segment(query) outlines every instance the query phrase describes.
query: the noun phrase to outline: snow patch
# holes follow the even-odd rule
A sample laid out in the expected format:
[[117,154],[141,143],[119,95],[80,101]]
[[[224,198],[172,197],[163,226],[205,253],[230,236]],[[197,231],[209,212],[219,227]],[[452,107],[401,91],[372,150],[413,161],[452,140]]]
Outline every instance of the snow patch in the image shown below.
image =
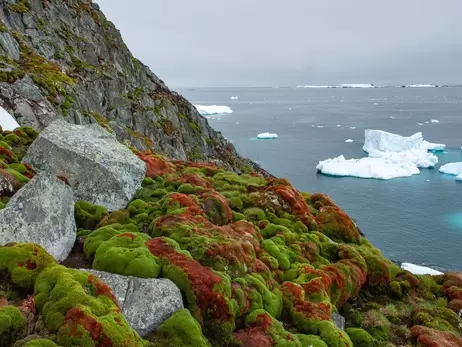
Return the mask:
[[262,133],[257,135],[257,139],[277,139],[278,137],[279,136],[275,133],[264,132],[266,133]]
[[205,116],[208,115],[229,114],[233,112],[228,106],[212,105],[194,105],[194,106],[198,111],[201,115]]
[[13,131],[14,130],[20,126],[10,113],[8,113],[4,108],[0,106],[0,126],[1,126],[3,130]]
[[413,274],[418,275],[439,275],[443,274],[442,272],[435,270],[431,268],[417,265],[410,263],[401,263],[401,268],[410,272]]

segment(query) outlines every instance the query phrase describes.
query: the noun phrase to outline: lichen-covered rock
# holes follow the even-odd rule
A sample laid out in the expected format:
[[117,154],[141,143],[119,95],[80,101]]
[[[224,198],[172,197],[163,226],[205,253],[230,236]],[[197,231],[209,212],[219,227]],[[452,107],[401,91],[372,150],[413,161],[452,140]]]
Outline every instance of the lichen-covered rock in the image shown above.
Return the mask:
[[64,260],[70,252],[75,241],[76,235],[76,227],[74,217],[74,197],[71,189],[63,182],[47,173],[43,172],[37,175],[19,191],[15,194],[6,207],[0,211],[0,244],[5,244],[11,242],[33,242],[42,246],[59,261]]
[[166,320],[177,311],[183,308],[183,305],[181,293],[174,283],[167,279],[145,279],[120,275],[94,270],[82,270],[93,274],[105,282],[113,291],[124,315],[131,327],[137,331],[141,336],[145,336],[154,331]]
[[66,178],[73,190],[77,200],[84,200],[96,205],[104,206],[108,210],[112,211],[126,207],[145,177],[146,167],[144,163],[126,147],[116,141],[114,136],[110,134],[97,124],[84,126],[80,125],[73,125],[62,120],[57,120],[40,133],[40,134],[30,147],[26,156],[23,160],[38,170],[46,171],[57,176],[62,176]]

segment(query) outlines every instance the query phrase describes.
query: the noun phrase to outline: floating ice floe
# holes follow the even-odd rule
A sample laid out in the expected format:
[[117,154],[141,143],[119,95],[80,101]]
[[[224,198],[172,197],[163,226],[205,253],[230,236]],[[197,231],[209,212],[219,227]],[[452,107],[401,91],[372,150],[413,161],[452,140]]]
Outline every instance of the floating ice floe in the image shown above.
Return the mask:
[[409,84],[411,85],[406,85],[407,88],[432,88],[436,87],[435,85],[427,84]]
[[210,115],[227,114],[231,114],[233,111],[228,106],[210,105],[194,105],[194,106],[198,111],[201,115],[205,116]]
[[338,124],[335,126],[340,127],[342,126]]
[[462,162],[452,162],[454,163],[449,163],[441,166],[439,170],[439,172],[444,174],[456,176],[455,180],[460,181],[462,181]]
[[439,123],[439,120],[433,119],[432,118],[431,123]]
[[424,124],[422,123],[418,122],[420,123],[416,123],[421,126],[422,125]]
[[257,139],[277,139],[278,137],[279,136],[275,133],[271,133],[265,132],[267,133],[262,133],[257,135]]
[[349,128],[353,130],[357,128],[355,126],[351,126],[353,127],[351,127]]
[[334,176],[349,176],[361,178],[369,178],[387,180],[399,177],[409,177],[420,173],[419,168],[429,168],[433,167],[437,164],[438,160],[437,156],[427,151],[441,151],[445,149],[445,145],[441,144],[436,144],[423,140],[422,133],[417,133],[409,137],[403,137],[399,135],[377,130],[366,130],[363,150],[368,153],[368,157],[357,159],[347,159],[342,155],[338,157],[325,160],[318,163],[316,169],[323,174]]
[[0,106],[0,126],[1,126],[3,130],[13,131],[14,130],[20,126],[10,113],[7,112],[4,108]]
[[443,273],[434,269],[427,267],[417,265],[410,263],[401,263],[401,268],[410,272],[413,274],[418,275],[439,275],[443,274]]
[[231,96],[231,98],[229,99],[234,100],[239,100],[239,97],[235,96]]
[[352,139],[348,139],[344,142],[348,143],[352,143],[354,141]]

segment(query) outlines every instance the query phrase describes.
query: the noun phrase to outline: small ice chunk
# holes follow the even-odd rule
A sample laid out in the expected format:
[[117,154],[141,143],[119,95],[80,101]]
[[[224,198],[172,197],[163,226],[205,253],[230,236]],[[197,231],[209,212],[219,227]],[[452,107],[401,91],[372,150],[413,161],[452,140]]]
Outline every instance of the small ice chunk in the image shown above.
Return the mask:
[[239,97],[235,96],[231,96],[231,98],[229,99],[234,100],[239,100]]
[[425,121],[425,124],[429,124],[429,122],[427,121]]
[[353,130],[357,128],[354,126],[349,128]]
[[435,270],[431,268],[417,265],[410,263],[401,263],[401,268],[410,272],[416,275],[439,275],[443,274],[442,272]]
[[354,141],[352,139],[348,139],[344,142],[348,143],[352,143]]
[[421,126],[424,124],[422,123],[418,122],[420,123],[416,123]]
[[259,139],[277,139],[278,137],[279,136],[275,133],[272,133],[266,132],[264,133],[258,134],[257,137]]
[[456,176],[458,176],[462,174],[462,162],[452,162],[454,163],[449,163],[441,166],[439,170],[440,173]]
[[318,125],[317,127],[319,128],[323,128],[325,126]]
[[340,127],[342,126],[338,124],[335,126]]
[[374,103],[375,106],[380,105],[378,103]]
[[433,119],[432,118],[431,123],[439,123],[439,120]]
[[14,130],[20,126],[12,115],[6,111],[3,107],[0,106],[0,126],[1,126],[3,130],[13,131]]

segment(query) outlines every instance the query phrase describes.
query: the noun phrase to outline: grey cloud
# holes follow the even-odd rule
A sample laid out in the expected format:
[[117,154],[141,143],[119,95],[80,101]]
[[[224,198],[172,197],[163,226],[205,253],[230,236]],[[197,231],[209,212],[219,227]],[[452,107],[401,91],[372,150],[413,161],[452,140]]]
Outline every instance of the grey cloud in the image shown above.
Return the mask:
[[132,0],[98,0],[108,19],[116,24],[133,53],[170,85],[185,86],[218,85],[281,85],[355,83],[462,83],[462,68],[460,63],[462,55],[462,2],[458,0],[390,0],[386,1],[350,0],[312,1],[308,0]]

